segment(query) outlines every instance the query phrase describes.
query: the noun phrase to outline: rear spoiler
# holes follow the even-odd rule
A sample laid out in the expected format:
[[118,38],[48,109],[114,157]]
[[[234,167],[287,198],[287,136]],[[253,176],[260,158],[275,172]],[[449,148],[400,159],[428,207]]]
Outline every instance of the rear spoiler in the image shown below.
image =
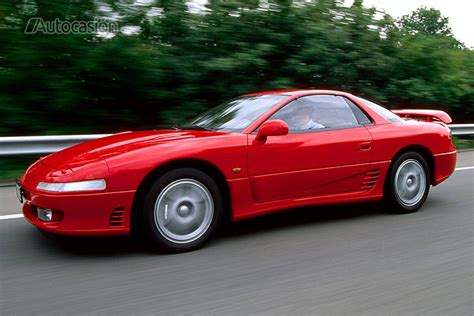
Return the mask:
[[446,124],[453,122],[451,118],[446,112],[438,110],[414,109],[402,109],[400,110],[392,110],[393,113],[396,114],[402,118],[430,122],[436,121],[440,121]]

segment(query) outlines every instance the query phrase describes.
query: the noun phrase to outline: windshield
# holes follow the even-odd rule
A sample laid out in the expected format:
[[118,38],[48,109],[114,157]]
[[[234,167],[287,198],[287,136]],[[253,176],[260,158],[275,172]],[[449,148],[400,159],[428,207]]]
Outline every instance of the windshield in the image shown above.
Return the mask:
[[257,95],[255,96],[245,96],[234,99],[210,110],[198,116],[183,127],[183,129],[191,128],[209,130],[231,132],[241,132],[253,122],[267,111],[287,97],[286,95]]
[[390,122],[399,122],[403,121],[401,118],[389,110],[375,103],[362,98],[358,97],[358,99],[375,112]]

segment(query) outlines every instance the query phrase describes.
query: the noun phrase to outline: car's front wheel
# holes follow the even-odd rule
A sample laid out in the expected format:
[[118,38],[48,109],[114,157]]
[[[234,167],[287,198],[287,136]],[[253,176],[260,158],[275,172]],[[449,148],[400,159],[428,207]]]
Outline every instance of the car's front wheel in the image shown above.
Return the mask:
[[193,250],[203,245],[211,236],[220,220],[223,209],[222,197],[215,181],[207,174],[199,170],[191,168],[182,168],[167,173],[158,178],[152,186],[147,195],[145,202],[142,226],[150,242],[164,250],[174,252],[181,252]]
[[424,203],[428,195],[430,187],[430,172],[425,159],[420,154],[413,152],[406,152],[396,159],[388,175],[388,181],[386,189],[386,200],[391,212],[402,214],[411,213],[417,211]]

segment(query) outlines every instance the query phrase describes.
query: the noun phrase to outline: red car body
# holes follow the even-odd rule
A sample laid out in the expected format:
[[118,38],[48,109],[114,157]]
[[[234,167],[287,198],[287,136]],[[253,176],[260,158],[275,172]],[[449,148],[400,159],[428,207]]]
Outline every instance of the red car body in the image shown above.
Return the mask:
[[[118,133],[112,136],[85,142],[45,157],[32,165],[20,179],[24,197],[23,214],[28,221],[42,230],[68,235],[129,235],[134,202],[140,195],[140,189],[150,175],[159,170],[189,165],[200,165],[220,179],[220,184],[228,195],[231,220],[238,220],[294,207],[313,205],[376,201],[383,198],[385,180],[392,160],[398,153],[409,148],[414,148],[425,155],[431,170],[431,184],[436,185],[448,178],[455,170],[456,152],[449,129],[443,122],[449,123],[449,117],[442,116],[436,111],[407,111],[400,114],[421,118],[428,122],[409,120],[393,123],[386,120],[350,94],[336,91],[310,90],[272,91],[265,94],[283,94],[287,97],[256,120],[241,133],[233,133],[187,130],[162,130]],[[326,94],[343,96],[361,108],[374,121],[371,125],[339,130],[320,131],[316,135],[311,133],[269,137],[265,143],[256,140],[256,129],[276,111],[296,98],[315,94]],[[56,182],[67,182],[100,179],[106,179],[107,186],[103,192],[54,193],[37,190],[39,181]],[[53,218],[49,223],[39,220],[37,214],[38,207],[53,210]],[[442,121],[432,122],[432,116]]]

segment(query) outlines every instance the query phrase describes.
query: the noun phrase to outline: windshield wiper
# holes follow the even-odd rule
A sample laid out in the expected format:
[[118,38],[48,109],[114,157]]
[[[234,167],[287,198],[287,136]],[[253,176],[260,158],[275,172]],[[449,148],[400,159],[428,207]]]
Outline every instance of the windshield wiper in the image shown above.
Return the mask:
[[212,129],[206,128],[202,126],[198,125],[182,125],[184,126],[180,126],[179,129],[184,130],[195,130],[208,131],[212,131]]

